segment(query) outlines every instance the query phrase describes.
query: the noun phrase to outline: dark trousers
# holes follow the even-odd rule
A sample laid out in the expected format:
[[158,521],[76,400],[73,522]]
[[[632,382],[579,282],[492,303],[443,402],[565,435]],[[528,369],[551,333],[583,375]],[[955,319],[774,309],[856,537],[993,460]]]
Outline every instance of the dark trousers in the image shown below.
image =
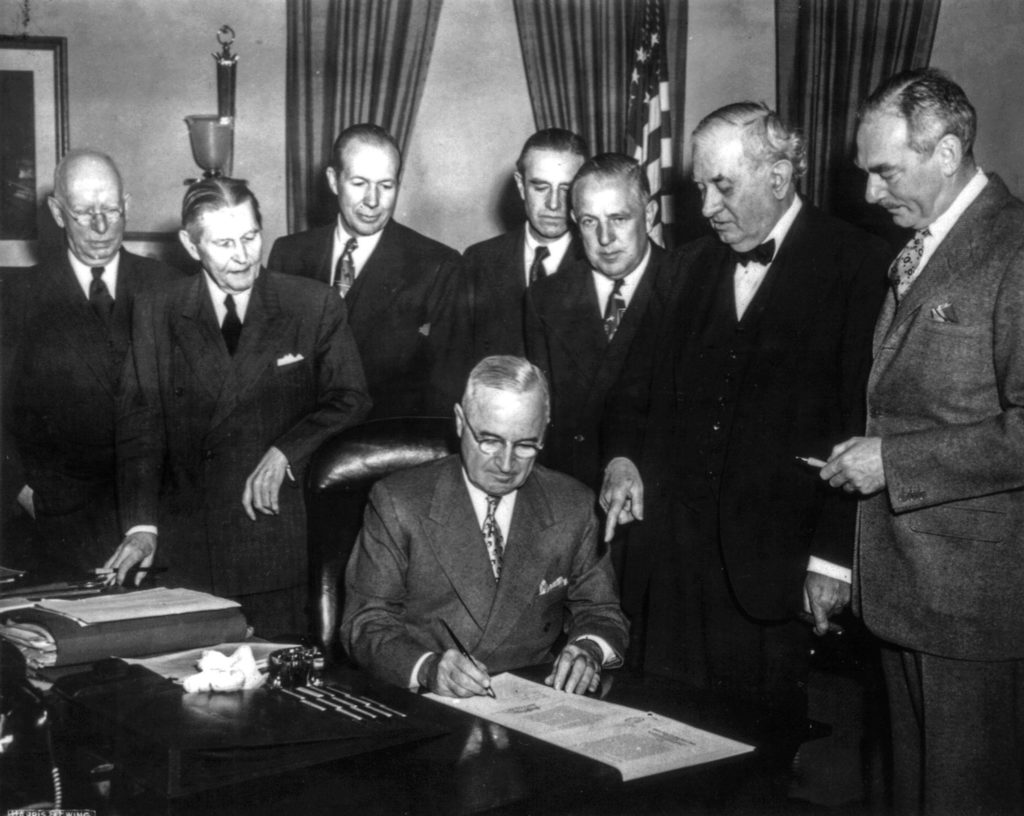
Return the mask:
[[888,692],[893,746],[893,812],[898,815],[925,814],[929,816],[999,816],[1024,813],[1024,660],[991,662],[956,660],[888,646],[882,649],[882,664]]
[[646,566],[648,592],[639,627],[639,645],[643,650],[643,670],[654,674],[679,678],[697,686],[757,705],[769,713],[772,731],[793,732],[793,752],[805,727],[807,708],[806,681],[809,670],[810,629],[796,621],[759,621],[745,614],[734,595],[722,560],[716,504],[710,500],[689,505],[677,502],[667,520],[671,532],[646,554],[651,560]]
[[307,590],[304,584],[276,590],[236,596],[232,598],[240,603],[245,617],[255,636],[266,638],[285,636],[291,639],[307,634],[309,630],[309,621],[307,611]]

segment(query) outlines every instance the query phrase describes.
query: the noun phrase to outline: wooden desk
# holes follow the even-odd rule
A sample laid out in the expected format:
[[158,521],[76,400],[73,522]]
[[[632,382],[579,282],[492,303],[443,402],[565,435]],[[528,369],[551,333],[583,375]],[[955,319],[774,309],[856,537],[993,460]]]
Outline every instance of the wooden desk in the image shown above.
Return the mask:
[[[107,797],[101,797],[80,778],[68,779],[65,807],[96,808],[100,814],[296,814],[465,814],[486,811],[501,814],[626,814],[708,812],[760,813],[772,793],[771,751],[762,750],[735,759],[624,783],[614,769],[401,690],[381,685],[353,670],[333,669],[333,679],[370,692],[378,699],[448,732],[412,743],[381,745],[376,751],[337,759],[328,742],[317,755],[271,763],[241,783],[172,796],[157,795],[150,777],[144,790],[133,780],[132,755],[113,757],[116,767]],[[640,679],[613,672],[607,699],[680,719],[690,724],[766,748],[779,736],[765,733],[759,713],[670,683]],[[103,758],[117,729],[103,735],[82,730],[83,715],[74,700],[63,709],[65,744],[74,743],[79,754]],[[534,680],[544,674],[524,672]]]

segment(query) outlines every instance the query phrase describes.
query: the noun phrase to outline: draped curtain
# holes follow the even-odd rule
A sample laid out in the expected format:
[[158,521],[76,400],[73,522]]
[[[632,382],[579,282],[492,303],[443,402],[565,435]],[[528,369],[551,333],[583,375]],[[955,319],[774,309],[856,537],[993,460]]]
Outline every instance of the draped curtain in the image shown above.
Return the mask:
[[634,29],[634,16],[638,7],[632,0],[513,0],[531,102],[537,128],[562,127],[582,135],[593,153],[624,150],[628,82],[632,65],[629,38]]
[[857,107],[884,79],[900,71],[928,66],[940,7],[940,0],[776,0],[778,106],[782,119],[801,128],[808,141],[808,172],[802,183],[804,196],[824,209],[883,233],[889,232],[889,219],[863,202],[864,178],[853,165]]
[[335,136],[347,126],[365,122],[380,125],[395,137],[403,151],[407,146],[424,84],[443,0],[289,0],[287,11],[287,158],[288,226],[290,233],[331,219],[335,210],[323,175]]

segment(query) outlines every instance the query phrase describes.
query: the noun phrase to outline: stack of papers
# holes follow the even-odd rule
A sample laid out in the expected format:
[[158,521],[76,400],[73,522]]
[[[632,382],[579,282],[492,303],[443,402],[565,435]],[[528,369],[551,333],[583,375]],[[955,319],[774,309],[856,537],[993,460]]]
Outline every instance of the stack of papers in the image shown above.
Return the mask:
[[142,591],[94,596],[82,599],[44,599],[35,604],[36,608],[59,614],[82,625],[89,625],[112,621],[162,616],[233,608],[241,606],[237,602],[194,590],[175,588],[155,588]]

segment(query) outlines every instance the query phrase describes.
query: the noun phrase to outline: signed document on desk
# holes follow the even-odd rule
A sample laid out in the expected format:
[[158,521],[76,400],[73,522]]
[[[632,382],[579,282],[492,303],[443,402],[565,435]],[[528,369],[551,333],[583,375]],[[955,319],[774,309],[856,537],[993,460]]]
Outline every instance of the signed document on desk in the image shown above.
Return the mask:
[[599,699],[570,694],[507,673],[491,678],[496,699],[482,696],[460,699],[431,694],[425,695],[431,699],[614,767],[620,772],[624,781],[722,759],[753,751],[752,746],[710,733],[659,715],[606,702]]

